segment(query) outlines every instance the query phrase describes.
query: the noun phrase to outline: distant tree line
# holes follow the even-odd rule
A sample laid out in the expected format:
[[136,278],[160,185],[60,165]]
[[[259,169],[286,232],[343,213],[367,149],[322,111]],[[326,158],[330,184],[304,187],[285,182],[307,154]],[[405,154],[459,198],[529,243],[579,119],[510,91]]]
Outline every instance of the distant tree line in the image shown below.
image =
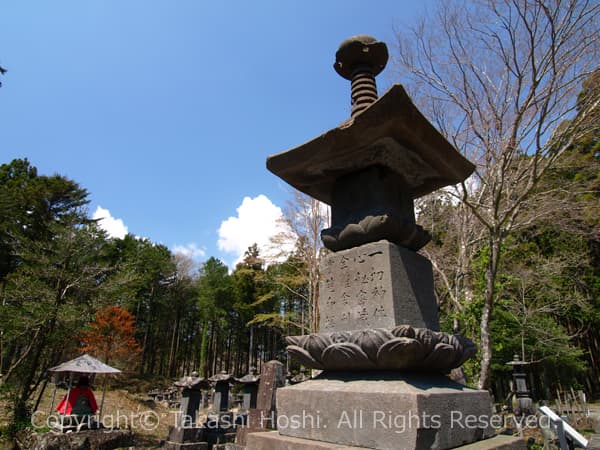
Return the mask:
[[220,260],[211,257],[196,270],[191,260],[149,240],[128,235],[121,239],[109,238],[87,214],[88,192],[73,181],[61,175],[43,176],[24,158],[0,165],[0,391],[0,395],[9,399],[16,419],[25,420],[37,389],[47,378],[46,369],[86,350],[126,371],[148,376],[178,377],[197,369],[206,377],[223,370],[240,376],[269,359],[285,360],[283,336],[309,330],[308,280],[300,246],[282,262],[265,265],[255,244],[248,249],[241,263],[232,271]]

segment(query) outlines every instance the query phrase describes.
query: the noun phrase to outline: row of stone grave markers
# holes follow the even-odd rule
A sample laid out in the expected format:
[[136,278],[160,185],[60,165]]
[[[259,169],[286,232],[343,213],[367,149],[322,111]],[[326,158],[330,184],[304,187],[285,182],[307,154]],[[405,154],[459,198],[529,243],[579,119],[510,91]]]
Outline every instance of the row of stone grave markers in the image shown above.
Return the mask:
[[[196,372],[176,382],[175,386],[181,390],[181,399],[179,411],[175,425],[170,428],[166,444],[166,450],[197,450],[224,449],[226,443],[230,443],[233,449],[244,445],[248,430],[261,431],[273,428],[269,419],[274,415],[275,399],[275,390],[285,384],[283,365],[275,360],[263,364],[262,372],[259,376],[252,370],[241,378],[236,378],[224,372],[205,378],[199,377]],[[236,412],[231,407],[230,388],[234,384],[240,385],[241,398]],[[200,415],[200,411],[208,409],[207,415]],[[241,443],[236,445],[233,441]]]

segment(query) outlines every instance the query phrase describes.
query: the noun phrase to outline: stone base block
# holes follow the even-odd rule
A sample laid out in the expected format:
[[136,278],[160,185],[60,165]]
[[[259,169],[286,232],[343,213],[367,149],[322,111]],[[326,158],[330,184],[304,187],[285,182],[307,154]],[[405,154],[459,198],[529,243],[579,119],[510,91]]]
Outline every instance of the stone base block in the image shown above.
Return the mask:
[[208,450],[208,443],[204,442],[198,443],[175,443],[167,441],[165,445],[165,450]]
[[459,447],[455,450],[526,450],[527,446],[526,441],[522,438],[513,436],[501,435],[497,435],[497,436],[474,443]]
[[211,448],[218,444],[235,443],[235,439],[236,435],[235,431],[231,432],[215,431],[211,430],[206,433],[205,439]]
[[252,433],[248,435],[247,450],[343,450],[365,450],[364,447],[353,447],[332,443],[322,442],[279,435],[276,431],[271,432],[264,432]]
[[[262,432],[249,435],[247,450],[336,450],[367,450],[363,447],[354,447],[338,444],[322,442],[280,435],[276,432]],[[509,436],[497,436],[472,444],[465,446],[457,447],[456,450],[525,450],[527,446],[523,439]],[[395,448],[398,450],[410,449],[399,442]]]
[[[245,445],[241,445],[233,443],[225,443],[227,444],[223,444],[222,446],[224,449],[225,450],[247,450]],[[213,448],[213,450],[218,450],[214,448]]]
[[174,443],[198,442],[202,442],[204,441],[203,437],[204,429],[199,427],[169,427],[168,441]]
[[315,379],[277,390],[277,428],[280,435],[351,446],[383,450],[416,449],[433,449],[440,450],[454,448],[493,436],[492,403],[488,392],[471,389],[454,382],[442,375],[410,374],[387,371],[377,372],[347,373],[324,373]]
[[132,431],[112,429],[90,430],[78,432],[64,433],[38,433],[31,428],[25,428],[17,433],[15,438],[16,448],[27,449],[105,449],[128,448],[134,445],[135,441],[135,437]]
[[246,440],[249,433],[267,431],[272,430],[276,424],[276,416],[275,411],[267,410],[250,409],[248,413],[246,425],[237,427],[236,432],[235,443],[243,446],[246,445]]

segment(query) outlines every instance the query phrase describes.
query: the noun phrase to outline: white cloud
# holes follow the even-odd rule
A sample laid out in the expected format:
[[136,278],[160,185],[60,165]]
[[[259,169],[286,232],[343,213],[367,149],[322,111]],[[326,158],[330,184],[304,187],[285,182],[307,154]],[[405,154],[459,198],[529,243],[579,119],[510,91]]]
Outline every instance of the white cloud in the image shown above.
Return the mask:
[[172,249],[173,253],[177,254],[181,254],[193,259],[200,259],[206,257],[206,249],[197,245],[199,244],[194,243],[190,243],[185,245],[174,245]]
[[127,235],[128,231],[127,226],[123,223],[122,219],[112,217],[109,210],[98,206],[92,217],[95,220],[99,220],[98,223],[101,229],[102,229],[108,233],[109,237],[122,239]]
[[265,195],[261,194],[254,198],[245,197],[237,210],[237,217],[231,217],[221,222],[218,232],[219,236],[218,247],[221,251],[235,255],[236,259],[234,265],[241,261],[246,250],[253,244],[257,244],[263,257],[274,259],[274,250],[270,240],[273,236],[286,231],[285,225],[280,220],[283,216],[281,208],[272,203]]

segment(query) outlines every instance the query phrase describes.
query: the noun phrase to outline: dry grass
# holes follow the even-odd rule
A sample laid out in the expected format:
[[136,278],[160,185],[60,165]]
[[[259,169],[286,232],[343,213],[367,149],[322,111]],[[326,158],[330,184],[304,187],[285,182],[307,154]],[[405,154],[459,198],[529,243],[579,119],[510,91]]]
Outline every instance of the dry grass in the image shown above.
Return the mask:
[[[123,429],[130,429],[135,432],[141,445],[135,449],[148,448],[156,448],[160,441],[167,438],[169,426],[174,425],[177,409],[169,408],[165,402],[155,402],[143,394],[134,393],[124,389],[107,389],[102,414],[102,421],[106,427],[113,427]],[[47,429],[47,420],[51,409],[54,385],[48,384],[39,406],[32,419],[34,426],[42,431]],[[0,404],[0,427],[6,427],[9,418],[6,404]],[[54,408],[66,393],[65,389],[57,389],[54,401]],[[102,390],[96,390],[95,394],[99,408],[102,398]],[[8,444],[0,442],[0,448],[4,448]]]

